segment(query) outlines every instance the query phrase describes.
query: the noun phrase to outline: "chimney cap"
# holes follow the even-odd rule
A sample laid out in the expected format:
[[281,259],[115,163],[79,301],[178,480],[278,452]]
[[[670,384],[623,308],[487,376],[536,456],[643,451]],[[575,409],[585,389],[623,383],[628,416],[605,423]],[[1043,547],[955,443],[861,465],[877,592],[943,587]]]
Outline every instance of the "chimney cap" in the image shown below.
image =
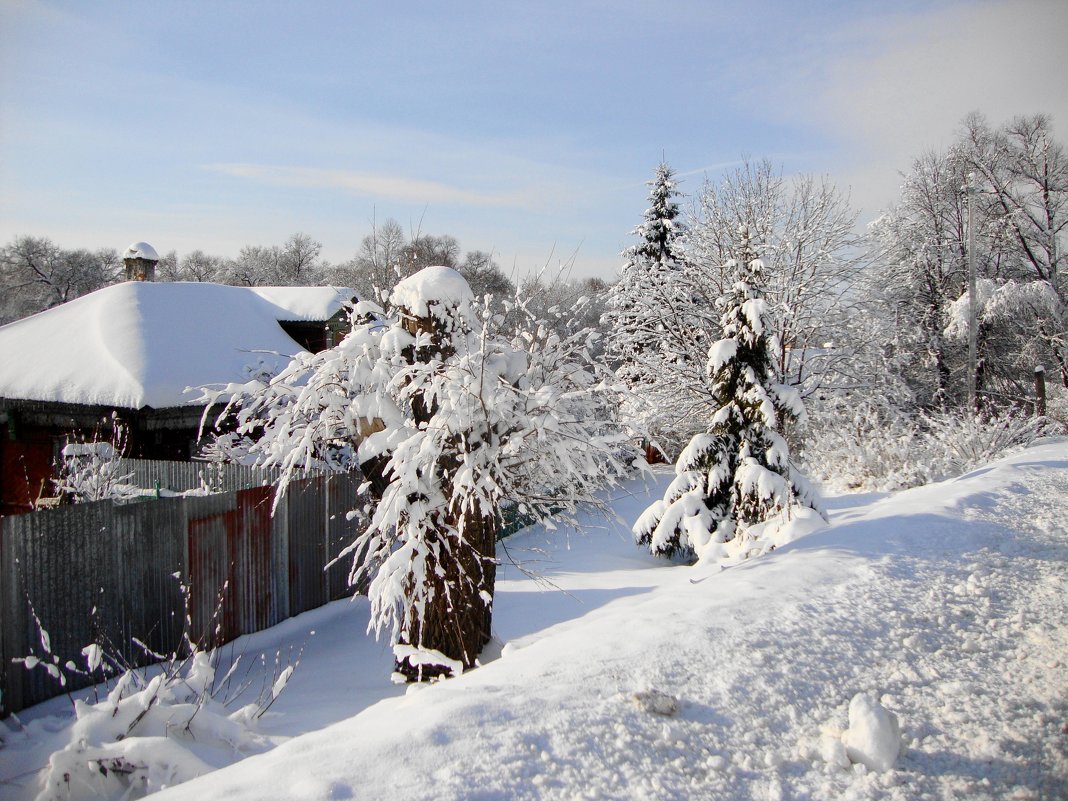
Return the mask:
[[138,258],[156,262],[159,262],[159,257],[154,248],[146,242],[135,242],[128,247],[123,255],[123,259],[134,259]]

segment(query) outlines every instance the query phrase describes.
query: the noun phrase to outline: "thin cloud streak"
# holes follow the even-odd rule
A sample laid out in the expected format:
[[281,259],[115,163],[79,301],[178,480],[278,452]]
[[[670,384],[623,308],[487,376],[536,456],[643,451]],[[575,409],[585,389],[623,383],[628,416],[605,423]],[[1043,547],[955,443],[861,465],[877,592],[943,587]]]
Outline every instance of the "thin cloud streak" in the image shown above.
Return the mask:
[[249,179],[273,185],[316,189],[339,190],[373,197],[425,203],[446,203],[495,208],[529,208],[533,206],[532,198],[522,193],[493,193],[474,191],[432,181],[416,180],[387,175],[318,168],[262,165],[242,163],[204,165],[203,169],[235,178]]

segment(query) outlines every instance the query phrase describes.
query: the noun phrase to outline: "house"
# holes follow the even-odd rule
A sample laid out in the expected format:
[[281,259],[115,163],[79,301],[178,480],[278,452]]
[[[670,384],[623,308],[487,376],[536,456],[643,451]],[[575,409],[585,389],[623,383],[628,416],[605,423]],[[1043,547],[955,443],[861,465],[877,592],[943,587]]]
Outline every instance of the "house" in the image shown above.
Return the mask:
[[62,448],[73,436],[110,437],[113,419],[125,428],[127,456],[154,459],[190,459],[198,452],[198,430],[204,406],[196,387],[248,380],[254,376],[278,372],[301,350],[319,351],[333,344],[348,328],[348,307],[356,294],[351,290],[332,287],[239,287],[200,283],[153,283],[155,251],[139,242],[126,253],[128,281],[105,288],[30,317],[0,327],[0,515],[30,511],[38,498],[52,494],[53,466]]

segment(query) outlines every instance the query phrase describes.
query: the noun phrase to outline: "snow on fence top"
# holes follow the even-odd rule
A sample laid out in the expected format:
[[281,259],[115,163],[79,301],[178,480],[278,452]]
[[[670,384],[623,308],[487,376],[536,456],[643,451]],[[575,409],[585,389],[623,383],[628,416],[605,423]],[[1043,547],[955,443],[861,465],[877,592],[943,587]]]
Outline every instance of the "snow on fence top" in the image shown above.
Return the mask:
[[163,408],[197,404],[198,392],[185,392],[188,387],[248,380],[254,374],[281,369],[302,348],[280,328],[279,321],[327,320],[356,294],[351,290],[326,287],[245,288],[202,283],[155,283],[131,282],[110,286],[33,316],[0,327],[0,398],[111,406],[121,408]]

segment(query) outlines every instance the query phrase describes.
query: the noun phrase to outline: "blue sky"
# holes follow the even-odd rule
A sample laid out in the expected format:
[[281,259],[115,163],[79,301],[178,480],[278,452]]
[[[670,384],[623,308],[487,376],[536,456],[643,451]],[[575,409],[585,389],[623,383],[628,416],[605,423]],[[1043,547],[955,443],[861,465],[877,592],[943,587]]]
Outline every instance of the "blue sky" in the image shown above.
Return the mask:
[[523,273],[575,257],[574,274],[611,277],[645,206],[646,182],[662,156],[679,171],[689,193],[745,156],[770,158],[786,172],[826,173],[851,193],[865,220],[894,200],[899,173],[923,149],[947,145],[964,113],[979,108],[997,123],[1021,113],[1049,112],[1062,142],[1068,140],[1068,2],[1036,0],[1005,2],[670,2],[307,2],[0,2],[0,242],[21,234],[48,236],[63,246],[123,248],[134,240],[147,240],[161,252],[199,249],[232,256],[245,244],[277,244],[298,230],[319,239],[331,261],[351,257],[375,219],[396,218],[409,230],[455,235],[465,249],[492,250],[503,267]]

